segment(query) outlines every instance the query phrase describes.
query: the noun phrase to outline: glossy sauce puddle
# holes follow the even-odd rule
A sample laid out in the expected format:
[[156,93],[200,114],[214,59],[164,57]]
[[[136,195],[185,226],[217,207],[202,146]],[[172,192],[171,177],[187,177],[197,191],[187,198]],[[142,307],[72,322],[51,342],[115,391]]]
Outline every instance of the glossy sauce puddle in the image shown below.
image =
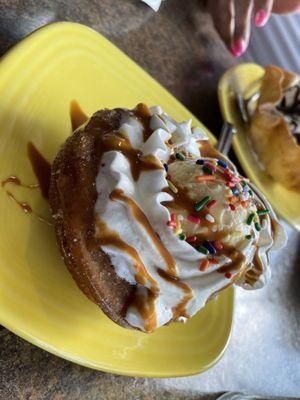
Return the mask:
[[[42,222],[52,226],[53,224],[34,210],[27,201],[22,201],[18,199],[16,195],[6,188],[9,185],[13,185],[16,187],[21,187],[33,190],[40,190],[42,197],[48,201],[48,194],[50,185],[51,169],[51,164],[36,147],[32,142],[28,142],[27,147],[27,155],[34,173],[38,182],[34,184],[29,184],[23,183],[21,179],[16,175],[12,175],[1,181],[1,186],[5,191],[7,195],[12,201],[18,205],[25,214],[33,214]],[[77,101],[73,100],[70,104],[70,114],[72,129],[73,131],[83,124],[88,118],[79,105]]]

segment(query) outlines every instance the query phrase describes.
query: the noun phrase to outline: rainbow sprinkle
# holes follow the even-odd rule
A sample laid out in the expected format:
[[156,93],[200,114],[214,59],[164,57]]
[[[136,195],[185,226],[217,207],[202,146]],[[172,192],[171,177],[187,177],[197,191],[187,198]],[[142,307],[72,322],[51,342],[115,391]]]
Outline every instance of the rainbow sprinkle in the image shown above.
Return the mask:
[[181,153],[179,152],[175,154],[175,157],[179,160],[184,161],[185,159],[184,155]]
[[227,181],[225,185],[230,188],[234,187],[235,185],[235,183],[231,182],[228,181],[228,183]]
[[202,272],[206,271],[209,266],[209,261],[210,260],[206,259],[202,261],[200,265],[199,270]]
[[245,236],[247,240],[248,238],[248,240],[252,239],[252,235],[250,234]]
[[201,221],[202,220],[198,217],[192,215],[188,215],[187,218],[188,221],[194,224],[199,224]]
[[235,196],[230,196],[232,197],[228,198],[228,201],[232,203],[234,203],[238,201],[238,198]]
[[171,192],[174,192],[175,194],[178,193],[178,190],[176,186],[169,180],[168,181],[169,188],[173,191]]
[[197,165],[204,165],[205,161],[206,160],[198,159],[196,162]]
[[206,242],[203,242],[203,246],[209,251],[209,253],[214,255],[215,253],[216,255],[216,250],[212,244],[208,241],[204,241]]
[[270,211],[267,209],[263,210],[259,210],[257,211],[257,215],[260,215],[258,216],[269,214]]
[[224,275],[227,279],[231,279],[232,278],[232,274],[230,272],[226,272]]
[[205,164],[202,169],[203,169],[203,173],[204,171],[207,175],[208,174],[212,175],[213,174],[213,170],[207,166]]
[[168,172],[168,164],[164,163],[163,165],[165,169],[166,172]]
[[255,213],[251,213],[248,218],[247,221],[247,225],[251,225],[255,217]]
[[210,214],[206,214],[205,217],[206,220],[212,223],[216,222],[215,221],[214,217]]
[[192,243],[196,241],[197,241],[197,236],[190,236],[186,238],[186,240],[188,243]]
[[176,228],[176,224],[177,225],[175,221],[169,221],[167,222],[167,226],[168,226],[172,228]]
[[209,201],[206,206],[208,209],[213,208],[217,203],[217,201],[213,199],[214,200]]
[[218,241],[213,241],[212,244],[217,250],[222,250],[223,248],[223,246],[220,241],[216,240]]
[[261,231],[261,225],[257,222],[255,222],[255,227],[257,231]]
[[198,182],[209,181],[213,181],[217,178],[213,175],[198,175],[200,176],[196,176],[195,179]]
[[203,254],[208,255],[209,253],[208,249],[203,246],[197,246],[197,251],[201,252]]
[[198,212],[202,210],[207,204],[211,199],[211,196],[205,196],[203,199],[195,204],[194,209]]
[[235,211],[236,209],[235,205],[233,204],[229,204],[229,209],[230,207],[231,211]]
[[217,170],[217,169],[214,165],[209,162],[207,162],[206,161],[205,166],[211,169],[212,171],[216,172]]
[[182,232],[179,236],[179,239],[184,241],[185,239],[186,241],[186,235],[183,233]]
[[228,166],[224,161],[219,159],[217,162],[217,164],[225,169],[229,167]]

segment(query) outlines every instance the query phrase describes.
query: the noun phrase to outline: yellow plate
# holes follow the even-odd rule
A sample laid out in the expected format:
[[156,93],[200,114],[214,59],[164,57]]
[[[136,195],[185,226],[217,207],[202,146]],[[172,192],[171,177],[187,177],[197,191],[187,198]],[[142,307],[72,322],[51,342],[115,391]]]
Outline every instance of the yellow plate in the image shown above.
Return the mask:
[[300,195],[283,187],[281,184],[275,182],[259,165],[255,154],[252,149],[247,134],[247,130],[244,125],[240,116],[235,100],[235,92],[245,93],[246,92],[252,93],[259,89],[259,79],[264,75],[264,69],[258,65],[254,64],[239,64],[226,72],[222,77],[219,83],[219,100],[224,119],[234,124],[237,128],[237,133],[233,141],[233,147],[242,166],[248,176],[266,196],[278,214],[290,224],[300,231]]
[[[109,372],[136,376],[165,377],[189,375],[203,371],[213,365],[225,350],[231,331],[233,308],[233,290],[227,290],[185,325],[171,324],[150,335],[124,329],[113,323],[91,302],[78,289],[61,260],[56,244],[53,228],[41,222],[32,214],[25,214],[7,195],[4,188],[0,190],[1,223],[0,228],[0,323],[28,341],[52,353],[82,365]],[[32,34],[8,53],[0,62],[0,148],[1,152],[0,167],[2,179],[14,173],[24,182],[31,183],[36,181],[26,154],[27,141],[32,141],[48,159],[52,160],[71,130],[69,114],[70,101],[75,98],[89,115],[100,108],[121,106],[132,107],[141,101],[151,104],[159,104],[176,119],[180,121],[194,116],[155,81],[107,40],[94,31],[82,25],[71,23],[57,23],[45,27]],[[20,200],[28,202],[37,213],[49,218],[48,204],[37,191],[11,185],[5,186]],[[201,124],[194,117],[194,123]]]

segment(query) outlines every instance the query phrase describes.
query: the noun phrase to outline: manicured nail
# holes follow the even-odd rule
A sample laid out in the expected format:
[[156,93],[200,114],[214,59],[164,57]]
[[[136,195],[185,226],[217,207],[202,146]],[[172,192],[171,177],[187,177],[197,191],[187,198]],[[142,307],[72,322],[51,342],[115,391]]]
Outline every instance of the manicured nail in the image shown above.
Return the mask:
[[238,40],[233,46],[232,45],[231,52],[234,57],[239,57],[243,52],[244,54],[245,48],[245,41],[241,39],[242,40]]
[[267,21],[267,12],[266,14],[265,10],[261,10],[257,12],[254,18],[255,24],[257,27],[261,27],[265,25]]

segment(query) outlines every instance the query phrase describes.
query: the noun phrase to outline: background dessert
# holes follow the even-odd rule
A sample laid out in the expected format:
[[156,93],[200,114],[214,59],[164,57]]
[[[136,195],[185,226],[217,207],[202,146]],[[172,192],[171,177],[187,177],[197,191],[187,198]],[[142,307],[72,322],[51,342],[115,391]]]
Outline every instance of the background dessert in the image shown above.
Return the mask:
[[263,77],[257,108],[251,118],[250,137],[260,161],[268,173],[277,181],[289,189],[300,192],[300,176],[299,172],[300,160],[300,79],[298,75],[283,70],[274,66],[268,66]]
[[64,146],[54,162],[50,198],[59,242],[66,264],[82,290],[119,324],[136,328],[149,332],[174,320],[181,320],[192,316],[200,309],[219,291],[235,282],[246,288],[262,287],[270,277],[268,251],[283,244],[284,236],[266,199],[244,178],[240,176],[233,165],[209,145],[207,138],[201,129],[191,127],[191,121],[177,123],[159,107],[148,108],[144,105],[139,105],[132,111],[121,109],[100,111],[74,133]]

